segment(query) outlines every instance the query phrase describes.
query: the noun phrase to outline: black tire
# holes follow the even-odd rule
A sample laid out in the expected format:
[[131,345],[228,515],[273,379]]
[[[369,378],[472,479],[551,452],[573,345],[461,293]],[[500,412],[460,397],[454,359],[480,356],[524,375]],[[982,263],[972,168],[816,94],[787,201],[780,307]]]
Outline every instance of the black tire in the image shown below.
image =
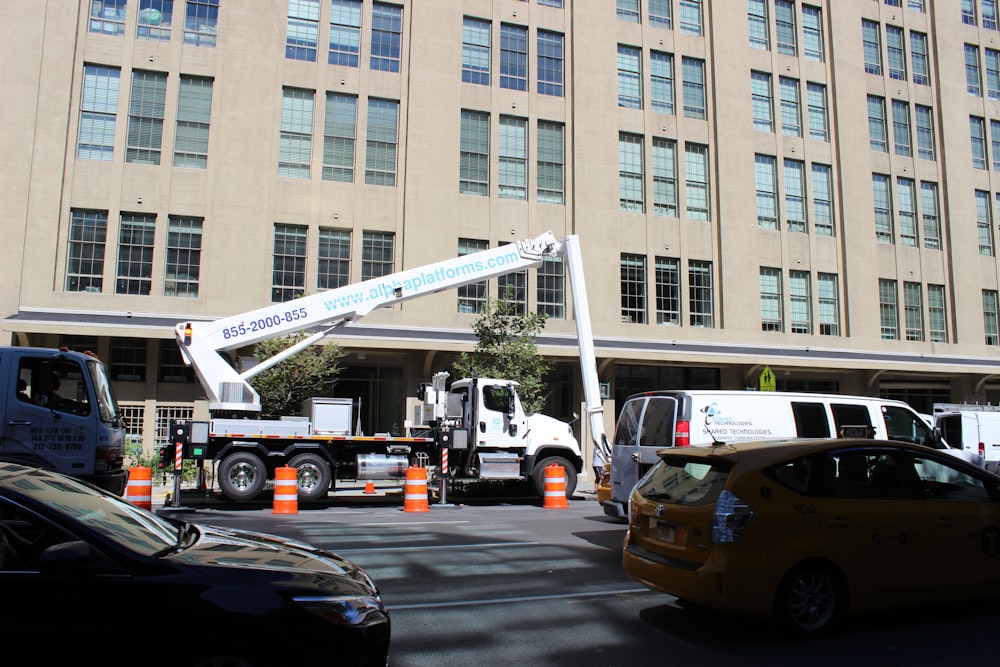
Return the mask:
[[297,492],[298,500],[302,502],[312,502],[326,498],[330,490],[332,476],[330,467],[326,460],[318,454],[307,453],[294,456],[289,462],[289,466],[297,469]]
[[565,489],[567,498],[571,498],[575,491],[577,484],[577,477],[575,468],[569,461],[561,457],[554,456],[544,458],[536,462],[531,474],[531,485],[534,492],[539,498],[544,499],[544,471],[547,466],[555,464],[563,467],[565,475]]
[[241,451],[227,456],[220,465],[218,480],[221,491],[228,499],[236,501],[246,501],[254,499],[263,491],[267,478],[267,470],[262,461],[258,456],[250,452]]
[[818,564],[808,564],[796,568],[787,575],[781,584],[775,603],[775,618],[783,629],[798,637],[814,637],[828,632],[838,620],[844,605],[844,591],[840,583],[840,579],[831,568]]

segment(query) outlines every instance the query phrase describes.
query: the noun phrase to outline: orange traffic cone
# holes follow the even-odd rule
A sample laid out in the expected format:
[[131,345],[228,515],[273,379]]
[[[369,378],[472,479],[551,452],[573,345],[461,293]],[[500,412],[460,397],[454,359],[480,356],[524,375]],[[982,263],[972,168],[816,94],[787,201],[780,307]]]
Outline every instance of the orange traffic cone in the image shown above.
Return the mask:
[[565,471],[562,465],[555,464],[550,464],[544,468],[544,495],[543,508],[568,508],[568,503],[566,498],[565,479]]
[[275,469],[275,473],[273,497],[273,514],[298,514],[297,491],[297,469],[286,465]]
[[126,499],[135,506],[149,510],[152,510],[152,469],[148,467],[134,467],[129,469],[126,490]]
[[406,470],[406,476],[404,494],[404,511],[409,512],[424,512],[429,511],[427,486],[427,477],[425,468],[417,467],[411,467]]
[[372,481],[367,481],[366,484],[364,491],[364,494],[374,494],[375,492],[374,485]]

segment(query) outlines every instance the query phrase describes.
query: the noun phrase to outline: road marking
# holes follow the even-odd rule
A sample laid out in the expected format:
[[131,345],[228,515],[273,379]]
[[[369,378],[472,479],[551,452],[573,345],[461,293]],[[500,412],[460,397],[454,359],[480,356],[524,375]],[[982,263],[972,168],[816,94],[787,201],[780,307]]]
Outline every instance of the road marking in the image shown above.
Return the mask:
[[509,547],[538,546],[543,543],[537,542],[520,542],[516,543],[504,542],[498,542],[494,543],[453,544],[441,545],[404,546],[392,547],[352,548],[345,549],[341,548],[336,548],[336,554],[357,553],[428,550],[443,549],[458,549],[492,547]]
[[398,610],[490,605],[495,604],[519,603],[551,600],[581,598],[606,597],[621,595],[628,595],[642,593],[657,593],[647,588],[632,588],[609,591],[600,591],[508,598],[497,598],[482,600],[465,600],[442,602],[403,604],[395,604],[387,603],[390,613]]

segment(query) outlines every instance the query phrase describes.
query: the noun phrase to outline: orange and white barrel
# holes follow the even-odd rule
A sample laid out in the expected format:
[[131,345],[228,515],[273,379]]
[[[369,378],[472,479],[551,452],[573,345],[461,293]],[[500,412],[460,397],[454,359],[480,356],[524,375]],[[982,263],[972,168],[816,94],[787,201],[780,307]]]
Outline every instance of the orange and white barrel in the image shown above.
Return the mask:
[[404,493],[404,511],[409,512],[424,512],[429,511],[426,468],[418,467],[414,466],[407,469],[406,474]]
[[297,469],[286,465],[275,469],[275,473],[273,497],[273,514],[294,514],[298,513],[297,492]]
[[562,465],[555,464],[550,464],[544,468],[544,491],[543,508],[568,508],[568,502],[566,496],[566,486],[565,471]]
[[152,510],[152,469],[148,467],[133,467],[129,471],[125,495],[126,500],[136,506],[148,510]]

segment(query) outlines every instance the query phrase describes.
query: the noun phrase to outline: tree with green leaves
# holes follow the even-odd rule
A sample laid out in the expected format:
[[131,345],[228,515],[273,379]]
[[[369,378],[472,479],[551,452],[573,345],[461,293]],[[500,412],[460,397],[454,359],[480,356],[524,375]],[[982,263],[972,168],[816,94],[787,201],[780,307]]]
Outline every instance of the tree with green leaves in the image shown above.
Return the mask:
[[[336,344],[323,345],[313,345],[282,361],[274,367],[263,372],[253,378],[253,385],[260,395],[263,418],[301,415],[303,403],[310,398],[331,395],[336,378],[342,370],[341,360],[345,354]],[[267,359],[299,342],[307,336],[304,332],[262,341],[254,347],[253,356],[258,359]]]
[[475,350],[471,353],[462,353],[460,359],[452,366],[457,378],[477,376],[515,380],[519,383],[518,392],[525,412],[539,412],[545,404],[545,388],[544,379],[551,368],[551,363],[538,353],[536,339],[538,334],[544,327],[547,315],[543,313],[522,313],[523,306],[510,298],[509,292],[505,297],[487,300],[485,307],[473,324],[473,329],[478,339]]

